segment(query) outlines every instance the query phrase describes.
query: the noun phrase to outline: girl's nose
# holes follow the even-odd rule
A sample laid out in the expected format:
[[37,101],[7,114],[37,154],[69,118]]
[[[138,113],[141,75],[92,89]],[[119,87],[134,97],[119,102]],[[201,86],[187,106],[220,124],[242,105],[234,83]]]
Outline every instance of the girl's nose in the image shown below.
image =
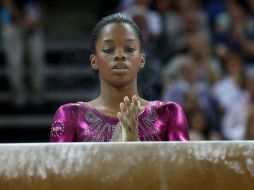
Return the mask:
[[122,60],[126,59],[126,55],[123,49],[121,48],[122,49],[117,49],[115,53],[114,58],[116,60]]

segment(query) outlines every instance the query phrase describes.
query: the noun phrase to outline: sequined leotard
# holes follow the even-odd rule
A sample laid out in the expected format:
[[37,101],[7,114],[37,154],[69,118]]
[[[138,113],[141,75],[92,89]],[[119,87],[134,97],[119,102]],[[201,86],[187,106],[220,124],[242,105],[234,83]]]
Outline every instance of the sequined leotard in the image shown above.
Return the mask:
[[[89,103],[87,102],[80,102],[76,103],[71,103],[60,106],[56,112],[51,125],[50,140],[52,142],[107,142],[111,140],[114,130],[119,127],[118,122],[119,122],[118,118],[106,115],[98,110]],[[144,111],[139,115],[138,120],[139,139],[142,141],[185,141],[189,140],[188,125],[185,115],[182,109],[178,104],[172,102],[150,101],[145,107]]]

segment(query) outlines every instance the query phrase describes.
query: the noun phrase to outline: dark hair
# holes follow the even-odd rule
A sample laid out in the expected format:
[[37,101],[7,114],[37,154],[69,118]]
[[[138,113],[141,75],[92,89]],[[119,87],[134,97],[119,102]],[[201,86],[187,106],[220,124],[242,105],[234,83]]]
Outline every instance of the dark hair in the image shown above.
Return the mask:
[[139,28],[132,19],[123,14],[119,13],[115,13],[107,16],[101,19],[98,24],[97,24],[93,30],[91,38],[92,40],[92,52],[95,52],[95,45],[97,41],[101,31],[103,27],[109,24],[116,23],[125,23],[130,25],[134,30],[137,36],[140,41],[141,44],[142,42],[142,36],[141,32]]

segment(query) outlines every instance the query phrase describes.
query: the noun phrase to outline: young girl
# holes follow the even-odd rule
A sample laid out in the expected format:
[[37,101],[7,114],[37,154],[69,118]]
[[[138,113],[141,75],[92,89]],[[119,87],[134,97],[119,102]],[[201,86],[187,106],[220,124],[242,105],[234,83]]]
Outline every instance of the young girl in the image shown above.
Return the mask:
[[50,138],[51,142],[97,142],[120,141],[174,141],[172,140],[184,141],[189,140],[188,127],[187,121],[184,112],[180,106],[172,102],[148,101],[139,97],[137,87],[137,74],[145,65],[145,56],[141,51],[142,36],[138,27],[131,19],[119,13],[104,17],[95,27],[92,36],[93,53],[90,57],[91,66],[94,70],[98,70],[100,80],[101,90],[100,96],[89,102],[85,102],[71,103],[63,105],[56,111],[51,127]]

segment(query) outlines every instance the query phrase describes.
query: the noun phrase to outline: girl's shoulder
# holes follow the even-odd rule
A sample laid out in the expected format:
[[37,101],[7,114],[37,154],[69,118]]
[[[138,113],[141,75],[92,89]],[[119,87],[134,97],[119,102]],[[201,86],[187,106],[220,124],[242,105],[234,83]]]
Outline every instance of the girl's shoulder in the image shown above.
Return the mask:
[[170,110],[178,109],[180,108],[181,110],[181,106],[178,103],[174,102],[166,101],[168,102],[157,100],[153,101],[151,101],[144,107],[150,107],[158,109],[172,109]]
[[62,104],[60,107],[65,108],[69,108],[67,109],[73,108],[71,109],[75,108],[82,107],[86,105],[87,103],[88,102],[83,102],[79,101],[81,102],[76,102],[72,103],[74,102]]
[[181,106],[175,102],[166,102],[158,100],[154,101],[150,101],[145,107],[143,116],[148,117],[146,116],[153,115],[157,115],[157,117],[163,117],[164,119],[168,119],[169,116],[179,116],[183,114],[184,112]]
[[67,103],[63,104],[60,106],[59,106],[58,110],[61,110],[62,112],[77,111],[83,108],[89,108],[89,105],[88,107],[87,102],[77,102],[73,103]]

